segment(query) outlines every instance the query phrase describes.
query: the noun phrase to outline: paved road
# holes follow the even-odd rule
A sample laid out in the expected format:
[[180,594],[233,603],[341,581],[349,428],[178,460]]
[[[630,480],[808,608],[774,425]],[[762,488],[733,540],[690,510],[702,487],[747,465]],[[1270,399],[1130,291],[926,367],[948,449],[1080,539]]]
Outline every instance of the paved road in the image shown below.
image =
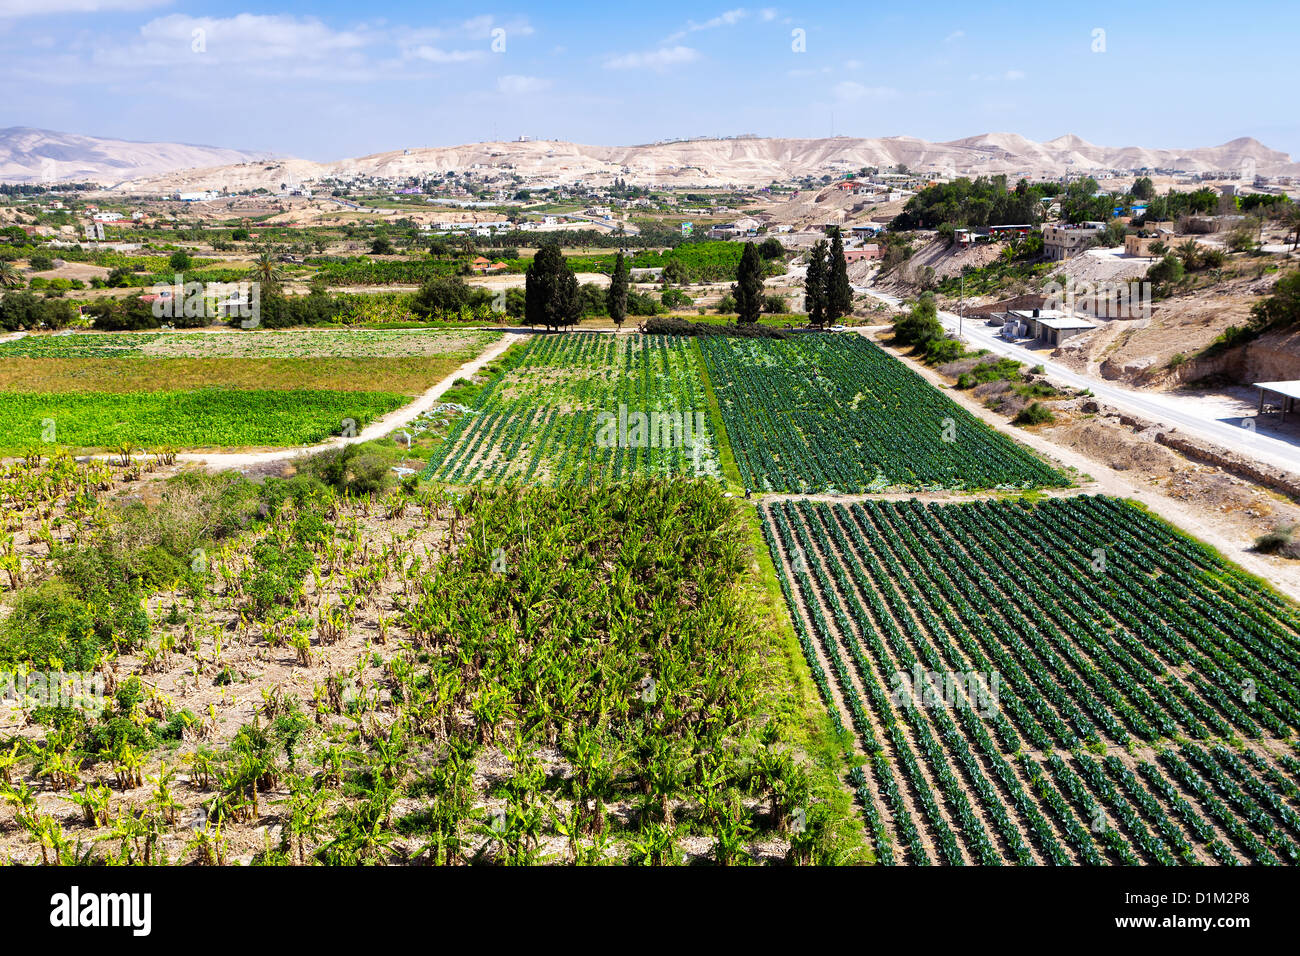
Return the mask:
[[[966,320],[961,326],[963,340],[974,346],[1032,365],[1041,365],[1052,379],[1075,388],[1089,389],[1101,402],[1168,426],[1254,459],[1300,475],[1300,448],[1293,440],[1269,433],[1277,427],[1271,418],[1217,418],[1212,408],[1198,406],[1195,399],[1136,391],[1114,385],[1104,380],[1081,374],[1045,356],[1042,352],[1006,341],[996,334],[996,329],[979,320]],[[854,286],[854,291],[869,295],[892,306],[901,305],[900,298],[863,286]],[[957,332],[960,320],[956,314],[940,311],[939,318],[950,331]]]

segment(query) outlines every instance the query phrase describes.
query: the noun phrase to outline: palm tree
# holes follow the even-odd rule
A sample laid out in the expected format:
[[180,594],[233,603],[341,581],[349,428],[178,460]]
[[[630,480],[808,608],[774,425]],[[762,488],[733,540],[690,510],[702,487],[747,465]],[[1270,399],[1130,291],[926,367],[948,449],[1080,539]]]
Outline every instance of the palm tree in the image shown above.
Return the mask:
[[1196,267],[1199,255],[1199,247],[1197,243],[1194,239],[1189,239],[1176,247],[1175,251],[1178,257],[1183,260],[1184,266],[1190,270]]
[[7,288],[17,288],[23,285],[23,280],[19,272],[12,262],[8,261],[0,261],[0,287]]
[[251,274],[254,280],[260,283],[264,291],[269,293],[275,291],[283,279],[283,273],[279,270],[276,259],[269,248],[263,247],[258,253],[251,270]]
[[[1291,204],[1286,210],[1283,217],[1284,221],[1292,233],[1292,251],[1293,253],[1300,244],[1300,204]],[[0,271],[4,265],[0,262]]]

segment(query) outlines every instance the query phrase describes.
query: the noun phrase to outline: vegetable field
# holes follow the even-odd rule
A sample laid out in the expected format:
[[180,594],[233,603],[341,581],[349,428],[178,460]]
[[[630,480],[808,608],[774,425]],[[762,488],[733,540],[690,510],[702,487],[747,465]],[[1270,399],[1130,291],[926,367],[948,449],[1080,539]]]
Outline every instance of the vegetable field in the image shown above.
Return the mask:
[[140,393],[7,393],[0,405],[0,450],[16,451],[44,447],[85,448],[114,448],[125,443],[146,447],[162,445],[186,448],[285,446],[317,443],[353,427],[357,432],[369,422],[409,402],[408,396],[382,392],[304,391],[276,391],[211,388],[195,390]]
[[721,410],[725,429],[744,481],[755,490],[804,493],[834,490],[856,494],[892,486],[982,489],[1004,486],[1032,487],[1067,484],[1063,476],[947,398],[913,372],[859,335],[799,336],[786,341],[706,337],[700,343]]
[[634,476],[717,475],[720,471],[696,345],[689,339],[660,336],[621,336],[577,333],[531,338],[480,393],[469,413],[461,417],[430,463],[425,476],[450,483],[511,480],[565,483],[624,479]]
[[899,864],[1300,863],[1300,811],[1295,736],[1300,724],[1300,611],[1205,549],[1125,502],[1096,496],[1029,503],[990,502],[947,505],[875,501],[849,506],[787,501],[761,506],[764,529],[807,659],[830,707],[854,732],[866,763],[852,774],[880,860]]
[[0,358],[226,358],[430,357],[441,356],[469,359],[500,338],[500,332],[468,330],[442,331],[404,330],[301,330],[285,331],[255,330],[251,331],[203,332],[80,333],[53,335],[31,335],[0,344]]

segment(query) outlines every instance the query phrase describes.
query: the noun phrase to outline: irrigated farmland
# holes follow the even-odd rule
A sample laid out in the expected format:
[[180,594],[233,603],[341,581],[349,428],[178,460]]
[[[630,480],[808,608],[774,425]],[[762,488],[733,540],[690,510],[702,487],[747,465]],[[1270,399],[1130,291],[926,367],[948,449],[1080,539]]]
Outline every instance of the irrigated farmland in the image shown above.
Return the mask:
[[25,450],[53,444],[69,448],[115,448],[124,444],[147,447],[196,448],[260,446],[281,447],[316,443],[338,434],[358,431],[373,419],[405,405],[409,397],[392,393],[314,390],[277,391],[211,388],[194,390],[135,393],[11,393],[4,396],[0,411],[0,449]]
[[438,383],[499,337],[501,333],[458,331],[227,331],[35,335],[0,344],[0,448],[21,451],[36,447],[113,448],[123,444],[184,449],[260,446],[281,447],[315,443],[360,428]]
[[854,778],[881,861],[920,863],[1260,863],[1300,863],[1294,743],[1300,717],[1300,619],[1295,608],[1199,545],[1121,500],[1078,496],[1030,504],[998,502],[940,505],[870,501],[850,506],[785,501],[763,506],[764,527],[806,654],[830,705],[854,731],[868,762]]
[[857,335],[801,336],[787,341],[711,336],[701,340],[706,366],[720,406],[727,435],[745,483],[756,490],[803,493],[836,490],[856,494],[892,486],[982,489],[1003,486],[1042,486],[1067,484],[1063,476],[956,404],[876,346]]
[[258,358],[392,357],[413,356],[470,358],[502,335],[495,331],[459,330],[451,331],[393,330],[248,330],[216,332],[79,333],[31,336],[0,343],[0,358],[210,358],[233,357]]
[[432,457],[426,475],[436,480],[454,483],[514,479],[564,483],[675,475],[715,476],[719,473],[716,447],[695,342],[683,337],[575,334],[532,339],[508,360],[500,375],[482,390],[469,413],[461,417],[441,449]]

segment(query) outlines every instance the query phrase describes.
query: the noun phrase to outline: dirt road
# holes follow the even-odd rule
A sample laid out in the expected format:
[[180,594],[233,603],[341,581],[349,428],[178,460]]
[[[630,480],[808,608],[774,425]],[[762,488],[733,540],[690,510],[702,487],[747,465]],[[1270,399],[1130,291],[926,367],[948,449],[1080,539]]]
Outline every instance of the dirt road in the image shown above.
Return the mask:
[[368,441],[381,437],[409,423],[434,406],[442,395],[449,390],[457,379],[470,377],[505,352],[507,348],[525,336],[507,332],[503,337],[478,356],[458,368],[410,403],[374,421],[354,436],[346,437],[340,436],[315,445],[258,452],[244,452],[182,453],[177,455],[177,461],[201,464],[212,470],[239,469],[316,453],[350,444]]
[[[1000,338],[994,329],[978,321],[961,322],[962,338],[970,344],[1033,366],[1040,365],[1053,380],[1075,388],[1090,389],[1099,400],[1114,407],[1162,424],[1168,423],[1193,436],[1292,473],[1300,474],[1300,449],[1286,433],[1271,434],[1274,419],[1250,416],[1224,417],[1223,404],[1191,397],[1149,393],[1118,387],[1101,379],[1084,375],[1039,352]],[[901,300],[894,296],[859,286],[855,289],[895,307],[901,306]],[[941,310],[937,316],[951,332],[959,328],[959,316]]]
[[1214,547],[1226,557],[1251,573],[1266,579],[1278,590],[1300,601],[1300,563],[1257,553],[1251,550],[1253,539],[1229,532],[1217,522],[1212,514],[1155,490],[1133,475],[1113,469],[1069,448],[1065,448],[1043,436],[1013,425],[1003,416],[989,409],[963,391],[951,388],[944,378],[935,371],[886,346],[881,346],[945,393],[949,397],[984,421],[1055,462],[1075,469],[1092,480],[1082,482],[1082,492],[1132,498],[1185,532]]

